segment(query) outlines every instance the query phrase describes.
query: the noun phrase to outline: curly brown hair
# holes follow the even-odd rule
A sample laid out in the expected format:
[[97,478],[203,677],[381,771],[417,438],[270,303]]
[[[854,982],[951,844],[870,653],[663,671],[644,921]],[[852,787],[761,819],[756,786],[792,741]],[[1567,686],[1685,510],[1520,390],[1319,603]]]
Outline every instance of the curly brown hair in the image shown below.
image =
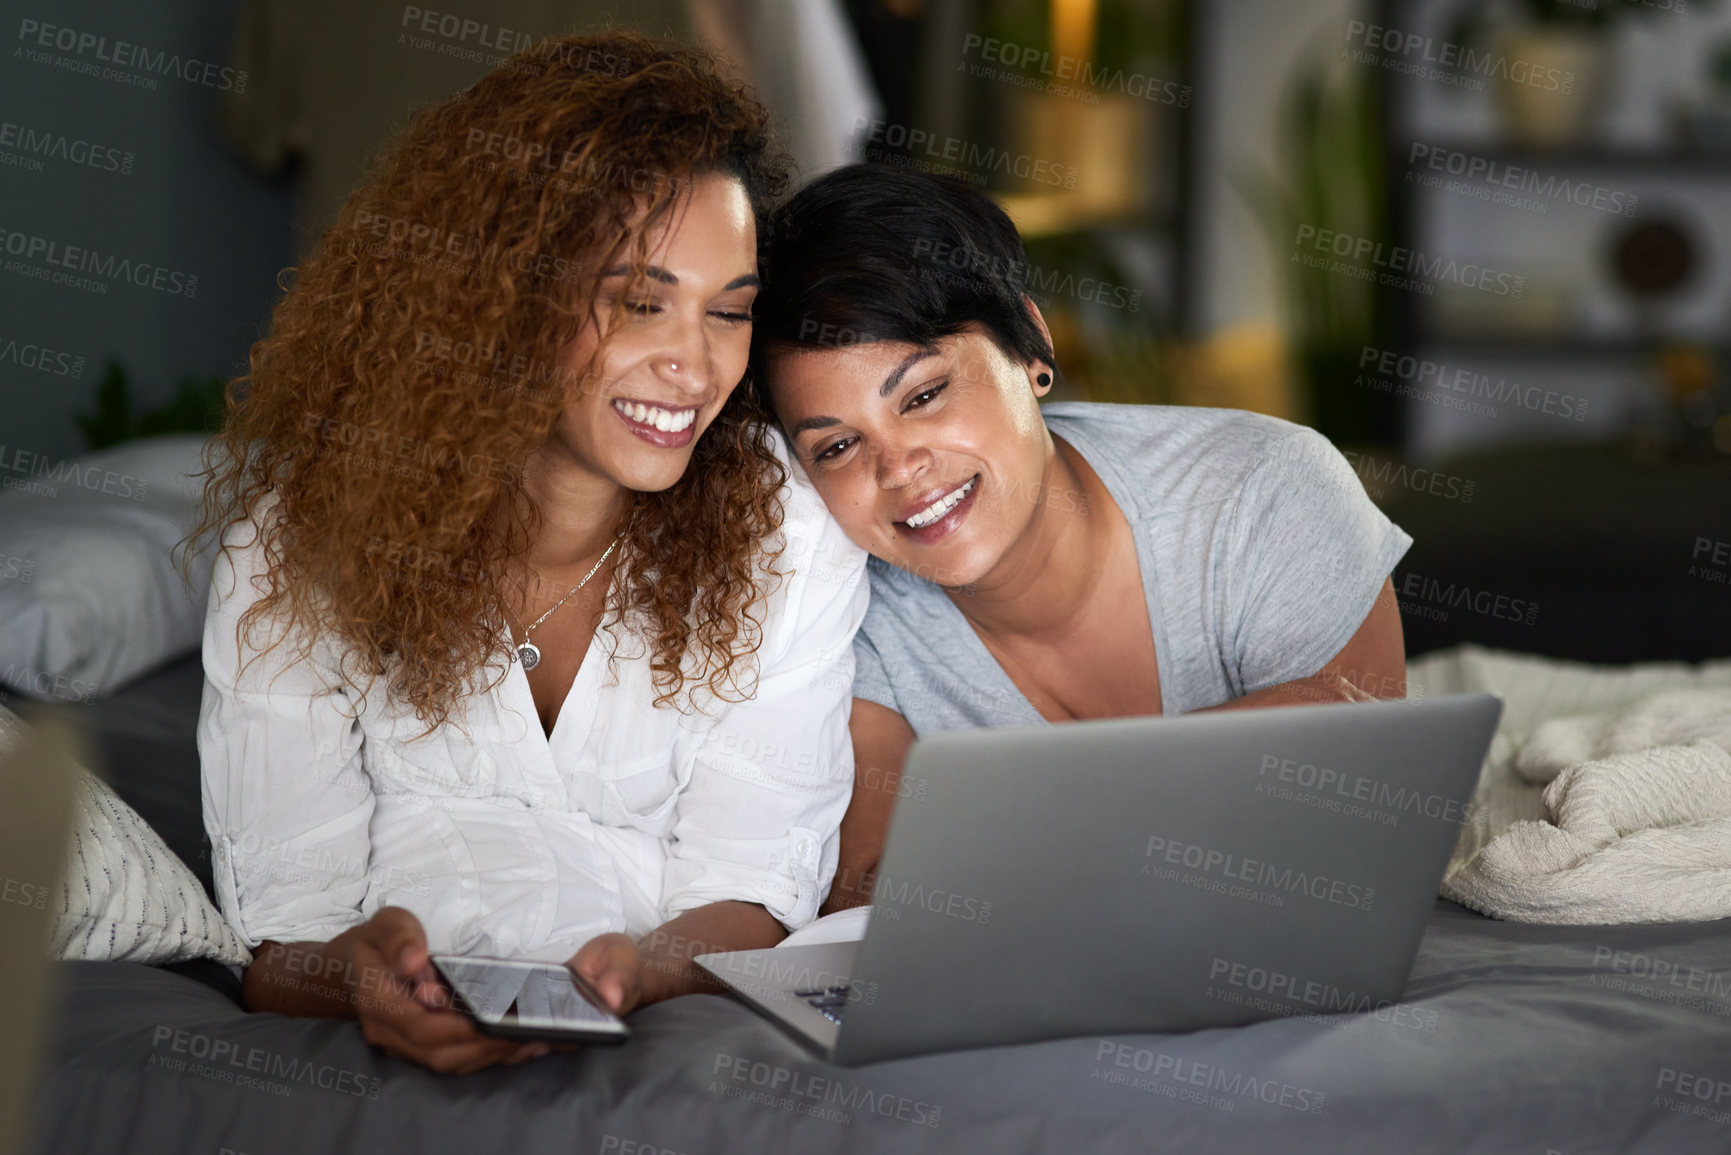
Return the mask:
[[[517,54],[470,88],[420,112],[385,152],[285,287],[267,337],[251,346],[248,373],[229,383],[226,421],[206,451],[203,517],[188,543],[220,538],[238,522],[259,523],[269,570],[241,628],[269,619],[298,633],[303,656],[324,629],[344,642],[344,679],[364,692],[376,677],[430,729],[443,723],[489,661],[505,656],[498,582],[532,541],[541,519],[523,493],[523,465],[599,362],[570,366],[564,352],[587,324],[600,325],[596,273],[622,259],[642,276],[647,234],[698,176],[720,172],[739,179],[762,220],[769,202],[786,187],[787,165],[761,104],[723,77],[708,53],[623,32],[548,38]],[[781,526],[784,471],[770,444],[770,423],[748,383],[735,391],[696,445],[684,476],[666,492],[635,494],[626,520],[605,626],[625,624],[650,647],[658,707],[701,685],[723,700],[738,700],[761,636],[762,572],[775,573],[767,539]],[[230,537],[223,549],[255,544]]]

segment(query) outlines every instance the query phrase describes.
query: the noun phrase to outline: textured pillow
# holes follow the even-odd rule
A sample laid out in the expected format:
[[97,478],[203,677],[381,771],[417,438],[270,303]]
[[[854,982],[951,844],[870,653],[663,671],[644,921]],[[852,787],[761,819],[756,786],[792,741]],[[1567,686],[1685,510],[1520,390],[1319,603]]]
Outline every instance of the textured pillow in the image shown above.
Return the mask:
[[199,469],[203,436],[180,435],[145,439],[63,461],[20,451],[5,460],[0,491],[0,682],[39,700],[88,701],[106,694],[164,662],[199,647],[208,596],[209,566],[195,564],[191,588],[180,576],[171,550],[195,524],[201,493],[198,481],[188,475]]
[[[63,959],[161,964],[203,957],[241,966],[250,962],[250,953],[212,904],[192,872],[170,851],[150,826],[102,781],[80,767],[64,878],[49,897],[53,916],[49,953]],[[11,712],[0,706],[0,752],[21,738],[24,724]]]

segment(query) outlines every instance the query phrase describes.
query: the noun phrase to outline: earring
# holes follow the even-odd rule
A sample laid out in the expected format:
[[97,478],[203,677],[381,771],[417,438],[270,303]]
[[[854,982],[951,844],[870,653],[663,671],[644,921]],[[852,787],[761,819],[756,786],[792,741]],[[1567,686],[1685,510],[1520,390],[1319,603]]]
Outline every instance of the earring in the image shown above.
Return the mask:
[[1050,373],[1042,372],[1036,376],[1036,382],[1041,388],[1049,387],[1052,382],[1052,377]]
[[679,369],[678,363],[673,361],[669,361],[669,368],[671,372],[677,373]]

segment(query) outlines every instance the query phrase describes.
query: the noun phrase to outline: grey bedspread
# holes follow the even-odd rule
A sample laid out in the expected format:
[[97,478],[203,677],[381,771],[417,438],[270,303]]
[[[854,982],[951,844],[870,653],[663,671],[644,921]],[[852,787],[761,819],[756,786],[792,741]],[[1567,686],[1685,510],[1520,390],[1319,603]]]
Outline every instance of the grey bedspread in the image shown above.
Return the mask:
[[1470,1153],[1731,1152],[1731,924],[1560,928],[1495,922],[1440,900],[1431,918],[1404,1004],[1375,1013],[1284,1020],[1191,1034],[1084,1038],[839,1069],[813,1059],[742,1005],[718,996],[690,996],[637,1013],[626,1046],[552,1055],[522,1067],[459,1077],[438,1076],[371,1050],[354,1023],[244,1014],[224,993],[179,974],[123,963],[60,963],[61,1004],[39,1102],[39,1151],[277,1155],[305,1152],[586,1152],[643,1155],[779,1152],[1121,1152]]

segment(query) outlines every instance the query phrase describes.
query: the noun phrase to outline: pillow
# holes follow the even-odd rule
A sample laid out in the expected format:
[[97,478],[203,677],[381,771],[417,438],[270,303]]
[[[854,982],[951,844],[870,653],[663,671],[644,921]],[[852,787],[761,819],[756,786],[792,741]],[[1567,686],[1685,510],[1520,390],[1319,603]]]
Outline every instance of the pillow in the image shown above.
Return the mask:
[[209,565],[203,558],[194,566],[191,588],[180,577],[171,550],[196,524],[202,484],[188,474],[199,469],[204,436],[179,435],[144,439],[63,461],[15,449],[0,459],[0,683],[40,700],[89,701],[200,645],[209,587]]
[[[159,964],[209,957],[225,964],[247,965],[252,955],[208,899],[200,883],[139,815],[90,772],[79,767],[73,811],[73,823],[63,879],[48,897],[53,910],[49,953],[59,959]],[[24,724],[11,712],[0,706],[0,752],[21,738]]]

